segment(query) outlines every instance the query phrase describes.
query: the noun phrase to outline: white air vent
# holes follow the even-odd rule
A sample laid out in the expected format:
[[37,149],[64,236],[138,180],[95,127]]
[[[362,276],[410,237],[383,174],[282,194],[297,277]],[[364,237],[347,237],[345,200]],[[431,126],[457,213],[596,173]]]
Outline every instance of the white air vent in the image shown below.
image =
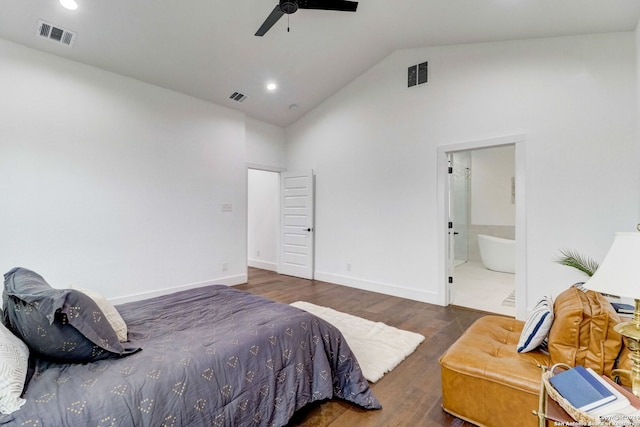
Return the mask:
[[247,98],[247,96],[243,94],[238,92],[233,92],[235,93],[231,94],[229,98],[235,101],[243,103]]
[[39,20],[37,31],[37,35],[39,36],[61,44],[69,46],[73,46],[77,34],[73,32],[54,25],[43,20]]
[[424,62],[419,64],[408,67],[408,80],[407,87],[412,87],[426,83],[427,83],[428,79],[428,62]]

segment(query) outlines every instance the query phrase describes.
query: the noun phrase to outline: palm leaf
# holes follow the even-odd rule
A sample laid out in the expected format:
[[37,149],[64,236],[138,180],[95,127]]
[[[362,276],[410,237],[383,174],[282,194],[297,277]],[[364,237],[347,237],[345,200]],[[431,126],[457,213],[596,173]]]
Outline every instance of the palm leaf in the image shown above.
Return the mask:
[[594,260],[579,253],[575,251],[567,249],[560,250],[561,256],[554,260],[559,264],[575,268],[581,271],[587,275],[592,276],[598,268],[599,264]]

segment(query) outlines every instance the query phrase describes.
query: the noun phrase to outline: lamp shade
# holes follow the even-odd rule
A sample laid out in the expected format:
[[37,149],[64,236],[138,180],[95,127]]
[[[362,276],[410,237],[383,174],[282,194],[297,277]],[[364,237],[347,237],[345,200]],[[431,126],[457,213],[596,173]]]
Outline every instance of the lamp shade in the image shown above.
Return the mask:
[[616,233],[614,241],[605,258],[594,274],[584,285],[587,288],[598,292],[621,297],[636,298],[640,298],[640,286],[637,285],[640,280],[640,232],[621,232]]

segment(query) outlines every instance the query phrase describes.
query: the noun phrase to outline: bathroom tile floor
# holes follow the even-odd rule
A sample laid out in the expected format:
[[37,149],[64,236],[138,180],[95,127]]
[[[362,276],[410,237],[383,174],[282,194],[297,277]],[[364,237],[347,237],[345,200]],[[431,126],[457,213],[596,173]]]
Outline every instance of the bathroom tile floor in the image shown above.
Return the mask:
[[515,274],[497,272],[486,269],[482,263],[474,262],[467,262],[456,267],[454,274],[454,291],[452,304],[505,315],[515,316],[515,307],[511,307],[502,305],[503,301],[515,290]]

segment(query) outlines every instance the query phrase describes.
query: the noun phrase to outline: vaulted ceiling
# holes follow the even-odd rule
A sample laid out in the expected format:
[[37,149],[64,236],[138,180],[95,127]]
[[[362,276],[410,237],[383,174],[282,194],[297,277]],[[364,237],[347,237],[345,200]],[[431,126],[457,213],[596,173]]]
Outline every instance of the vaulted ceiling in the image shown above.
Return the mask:
[[[62,8],[57,0],[0,0],[0,38],[206,100],[244,112],[250,117],[284,127],[293,122],[395,50],[416,47],[634,30],[640,17],[640,0],[360,0],[356,13],[300,9],[296,13],[282,17],[264,37],[253,36],[278,0],[76,0],[79,6],[75,12]],[[40,19],[76,34],[71,47],[36,35]],[[232,92],[240,92],[247,97],[242,103],[229,99]],[[271,92],[266,89],[267,82],[277,83],[277,89]]]

